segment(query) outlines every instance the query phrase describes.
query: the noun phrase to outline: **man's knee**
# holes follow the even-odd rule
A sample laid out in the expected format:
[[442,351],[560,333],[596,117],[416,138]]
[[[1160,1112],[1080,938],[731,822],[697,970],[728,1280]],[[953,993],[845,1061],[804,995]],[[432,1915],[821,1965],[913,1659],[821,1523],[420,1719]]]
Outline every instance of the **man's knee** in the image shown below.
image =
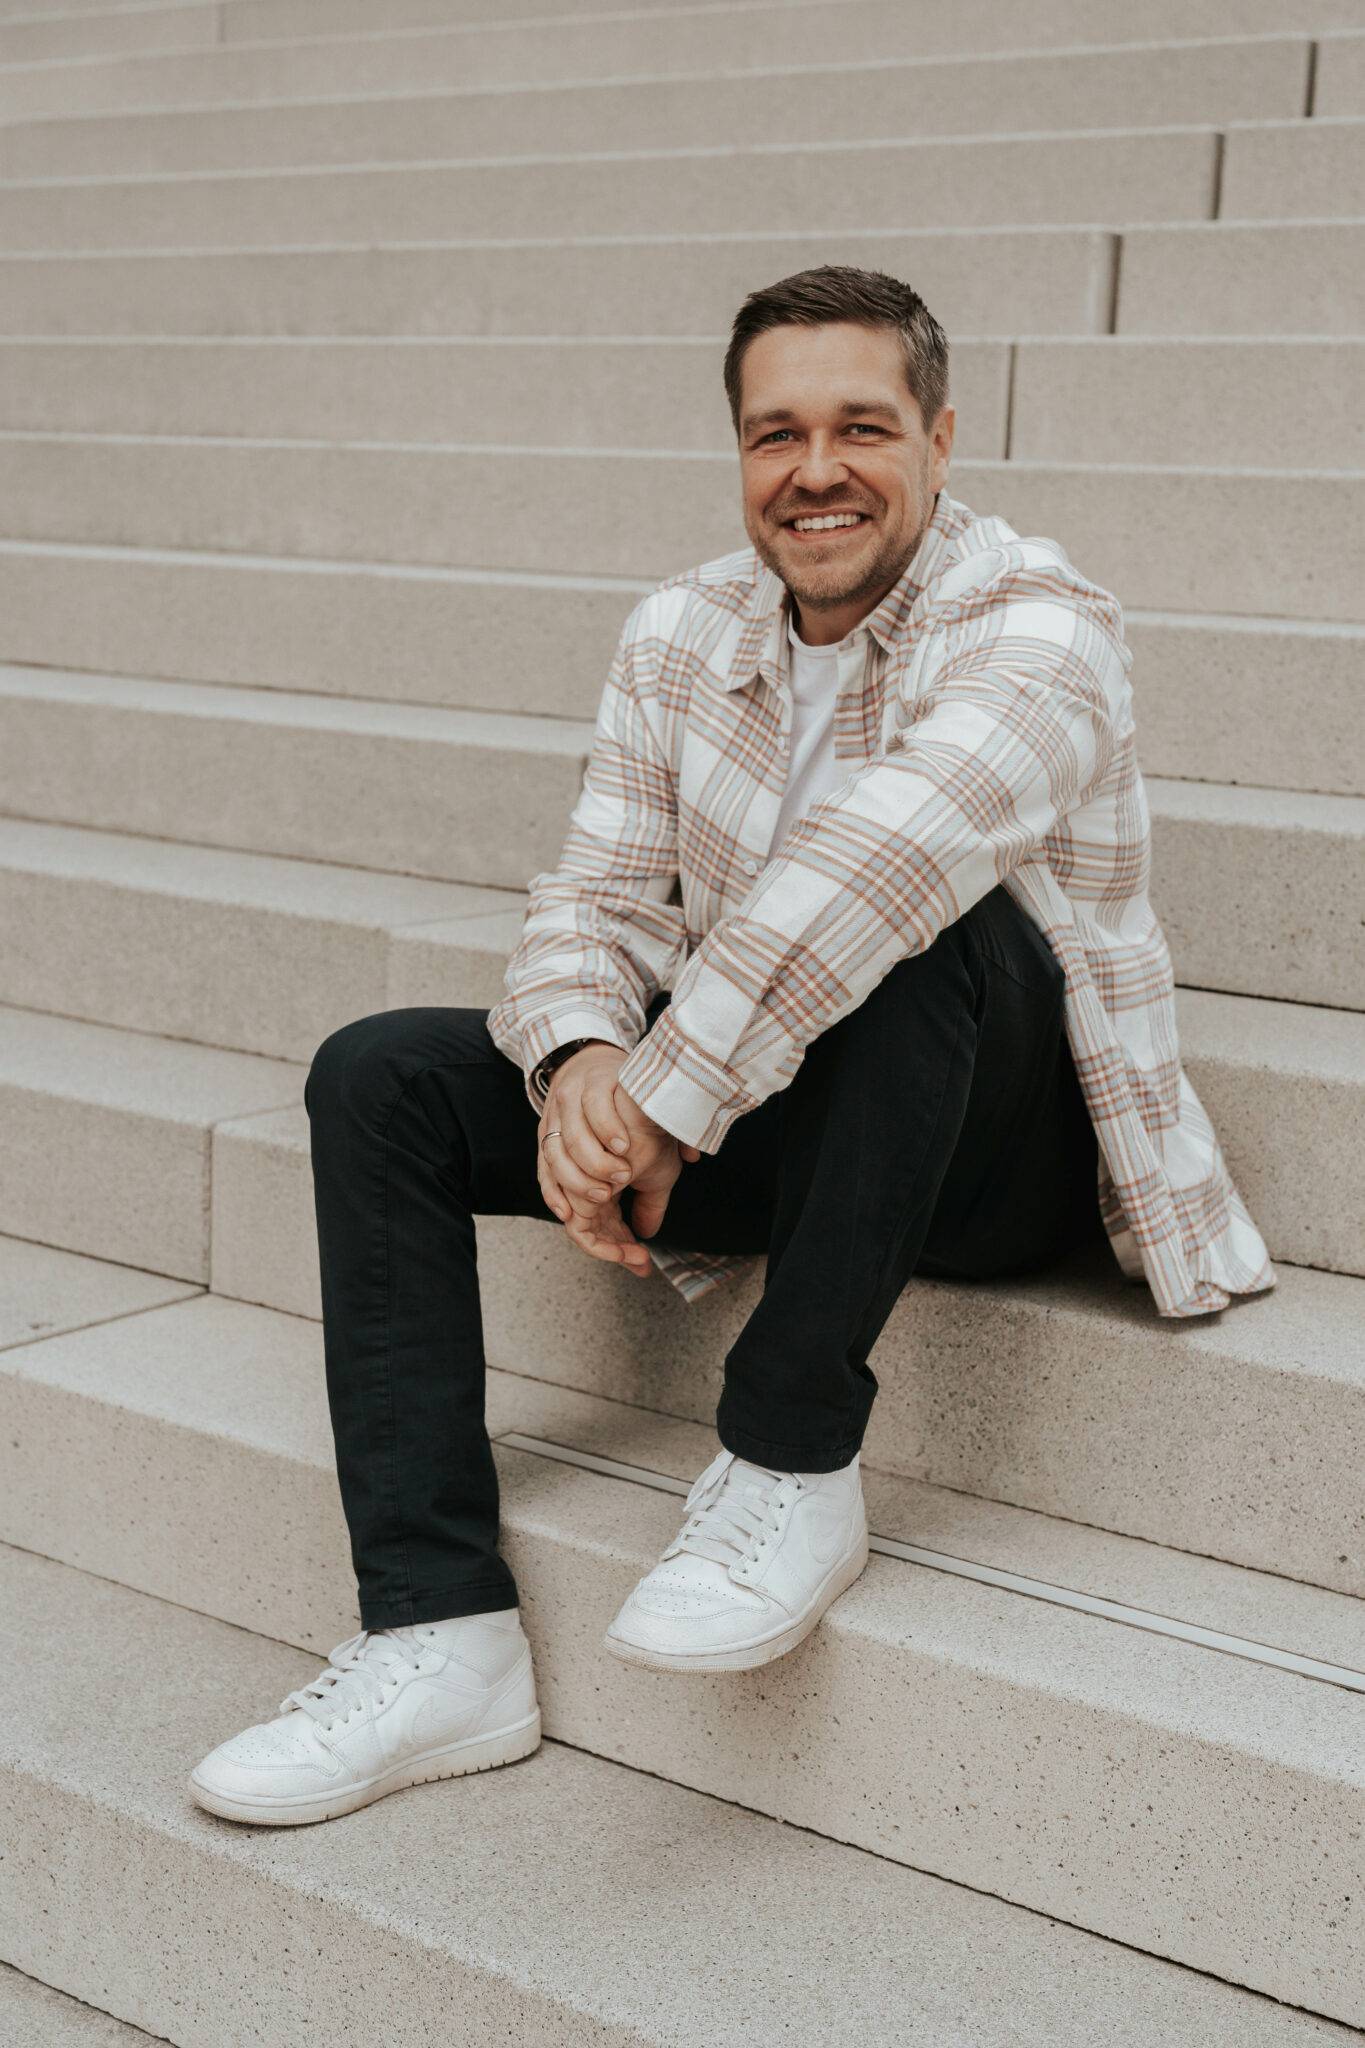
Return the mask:
[[[429,1006],[409,1006],[372,1013],[350,1021],[330,1033],[316,1049],[305,1081],[304,1100],[310,1116],[320,1103],[364,1106],[391,1093],[395,1076],[418,1070],[423,1062],[438,1056],[456,1056],[463,1042],[482,1052],[491,1042],[486,1031],[486,1008],[432,1010]],[[433,1024],[439,1020],[440,1048],[433,1043]]]

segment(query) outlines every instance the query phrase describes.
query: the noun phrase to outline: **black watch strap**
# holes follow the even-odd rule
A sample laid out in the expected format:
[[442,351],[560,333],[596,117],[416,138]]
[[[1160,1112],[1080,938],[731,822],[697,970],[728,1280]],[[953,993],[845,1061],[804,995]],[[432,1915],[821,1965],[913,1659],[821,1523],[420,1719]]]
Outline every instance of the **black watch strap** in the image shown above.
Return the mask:
[[583,1047],[596,1041],[590,1037],[582,1037],[564,1043],[543,1057],[534,1070],[533,1078],[542,1095],[548,1087],[549,1079],[556,1068]]

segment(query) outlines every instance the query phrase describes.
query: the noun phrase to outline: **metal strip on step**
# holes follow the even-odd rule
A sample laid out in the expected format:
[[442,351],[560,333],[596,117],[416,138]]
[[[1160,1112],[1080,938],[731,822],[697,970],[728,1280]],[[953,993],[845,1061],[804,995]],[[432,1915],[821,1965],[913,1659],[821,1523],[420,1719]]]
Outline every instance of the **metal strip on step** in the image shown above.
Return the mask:
[[[872,1535],[869,1548],[878,1553],[1172,1638],[1365,1694],[1365,1672],[1289,1651],[1084,1592],[890,1538]],[[495,1443],[686,1498],[690,1484],[665,1474],[514,1431],[494,1437]]]

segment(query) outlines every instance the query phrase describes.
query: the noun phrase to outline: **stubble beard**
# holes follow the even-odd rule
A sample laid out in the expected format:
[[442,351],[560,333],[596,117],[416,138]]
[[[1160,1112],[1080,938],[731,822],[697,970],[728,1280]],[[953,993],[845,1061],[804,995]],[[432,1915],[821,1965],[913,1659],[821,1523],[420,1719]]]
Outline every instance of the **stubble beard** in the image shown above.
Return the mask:
[[929,506],[911,542],[889,540],[880,545],[866,565],[841,567],[835,558],[823,564],[812,562],[807,570],[800,562],[794,568],[771,543],[765,533],[752,538],[756,553],[783,583],[803,610],[818,613],[823,609],[835,609],[888,590],[899,580],[920,546],[932,516],[936,495],[930,495]]

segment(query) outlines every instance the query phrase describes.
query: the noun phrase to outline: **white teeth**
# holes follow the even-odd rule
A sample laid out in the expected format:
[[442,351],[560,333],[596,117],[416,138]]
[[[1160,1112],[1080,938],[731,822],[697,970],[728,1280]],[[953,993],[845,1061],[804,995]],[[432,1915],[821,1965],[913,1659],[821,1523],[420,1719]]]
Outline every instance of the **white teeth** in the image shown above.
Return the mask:
[[832,515],[811,519],[802,519],[792,522],[795,531],[811,531],[826,530],[859,523],[859,515]]

